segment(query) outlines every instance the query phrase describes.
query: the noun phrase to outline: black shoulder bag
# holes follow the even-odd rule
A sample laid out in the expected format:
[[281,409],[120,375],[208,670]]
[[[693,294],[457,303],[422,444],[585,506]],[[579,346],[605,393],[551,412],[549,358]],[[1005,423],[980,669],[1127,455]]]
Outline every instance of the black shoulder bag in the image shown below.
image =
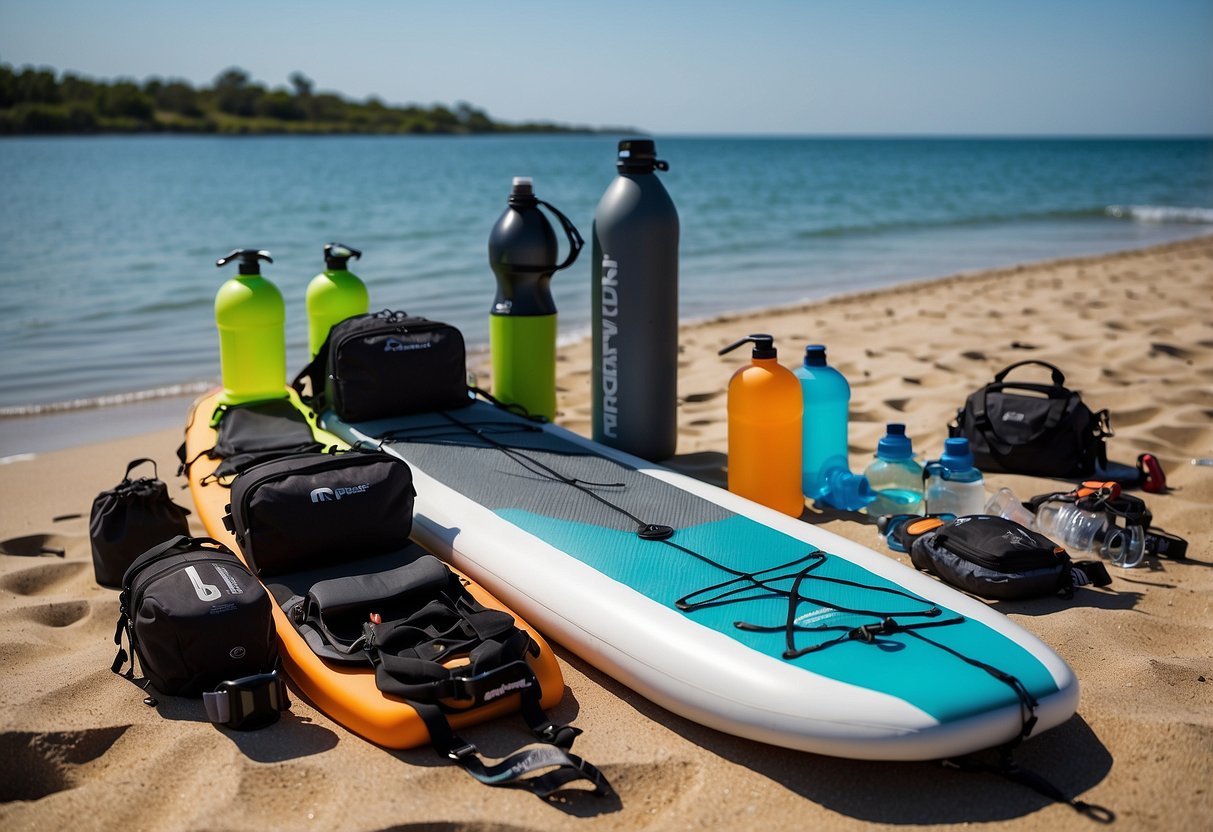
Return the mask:
[[[1097,464],[1106,464],[1106,438],[1112,435],[1107,409],[1093,413],[1083,402],[1079,393],[1065,387],[1065,377],[1057,367],[1042,361],[1028,360],[1011,364],[996,374],[993,381],[970,395],[949,430],[950,436],[967,438],[973,451],[976,466],[984,472],[1021,474],[1046,477],[1079,479],[1095,473]],[[1051,384],[1005,380],[1011,371],[1029,364],[1047,368],[1051,374]]]

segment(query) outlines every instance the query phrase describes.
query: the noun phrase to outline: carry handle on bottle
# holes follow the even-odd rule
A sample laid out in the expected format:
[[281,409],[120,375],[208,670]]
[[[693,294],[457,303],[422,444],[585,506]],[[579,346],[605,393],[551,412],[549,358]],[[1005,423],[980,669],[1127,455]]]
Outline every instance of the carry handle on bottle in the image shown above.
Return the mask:
[[570,251],[564,262],[555,266],[530,266],[522,265],[510,266],[513,271],[524,273],[539,273],[562,270],[572,265],[577,258],[584,245],[584,241],[577,229],[568,218],[551,204],[543,200],[535,199],[536,204],[547,208],[556,217],[566,234],[570,247]]

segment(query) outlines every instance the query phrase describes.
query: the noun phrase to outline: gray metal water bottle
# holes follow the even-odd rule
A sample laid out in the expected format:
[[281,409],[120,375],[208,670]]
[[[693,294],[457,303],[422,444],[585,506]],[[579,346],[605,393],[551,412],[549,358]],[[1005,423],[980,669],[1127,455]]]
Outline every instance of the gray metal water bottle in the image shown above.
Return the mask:
[[647,139],[620,140],[617,167],[619,175],[606,190],[596,209],[592,238],[592,431],[594,440],[650,460],[664,460],[675,454],[677,434],[678,261],[679,221],[674,203],[654,171],[668,169],[668,163],[656,159],[654,141]]

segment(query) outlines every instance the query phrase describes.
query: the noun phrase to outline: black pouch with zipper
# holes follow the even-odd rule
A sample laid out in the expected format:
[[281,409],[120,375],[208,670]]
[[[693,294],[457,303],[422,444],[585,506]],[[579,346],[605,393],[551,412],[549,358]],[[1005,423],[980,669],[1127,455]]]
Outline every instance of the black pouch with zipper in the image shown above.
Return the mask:
[[382,452],[351,451],[332,454],[298,454],[255,465],[236,477],[231,489],[231,502],[224,523],[234,534],[247,563],[262,577],[300,571],[393,551],[409,545],[414,495],[411,468],[401,459]]
[[387,310],[348,318],[334,326],[312,362],[293,381],[293,388],[318,411],[330,408],[344,421],[356,422],[465,407],[473,402],[468,394],[465,343],[459,330],[447,324]]
[[[191,538],[182,534],[142,553],[123,574],[119,621],[114,640],[119,646],[124,632],[146,678],[163,694],[195,696],[214,690],[219,683],[274,671],[277,661],[278,649],[270,596],[234,553],[211,538]],[[129,657],[121,648],[111,669],[117,673]]]
[[934,574],[947,583],[983,598],[999,600],[1014,600],[1059,595],[1070,598],[1075,584],[1071,560],[1065,550],[1046,537],[1003,517],[976,515],[958,518],[914,539],[910,549],[911,560],[918,569]]

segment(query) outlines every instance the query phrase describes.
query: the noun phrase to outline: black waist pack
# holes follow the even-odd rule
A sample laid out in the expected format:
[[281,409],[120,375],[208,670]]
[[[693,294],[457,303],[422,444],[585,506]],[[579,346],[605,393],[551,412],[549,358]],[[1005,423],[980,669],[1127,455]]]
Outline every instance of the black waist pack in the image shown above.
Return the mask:
[[916,568],[934,574],[949,584],[983,598],[999,600],[1029,599],[1054,595],[1071,597],[1075,586],[1089,584],[1104,586],[1111,582],[1106,570],[1098,560],[1073,564],[1065,550],[1044,536],[1003,517],[974,515],[946,522],[914,538],[910,548],[911,561]]
[[467,385],[465,344],[460,331],[449,325],[400,312],[384,311],[351,317],[334,326],[313,361],[294,379],[293,388],[318,411],[330,408],[344,421],[355,422],[465,407],[471,403]]
[[[177,536],[188,534],[187,509],[177,505],[169,497],[166,484],[158,478],[154,461],[146,457],[130,461],[121,482],[111,490],[101,492],[94,500],[90,515],[89,529],[95,577],[97,584],[114,589],[121,588],[124,573],[137,557],[155,545]],[[131,479],[131,470],[144,463],[151,463],[154,476]]]
[[[995,375],[993,382],[971,394],[949,429],[950,436],[968,438],[977,467],[986,472],[1009,473],[1058,478],[1080,478],[1090,476],[1099,464],[1106,463],[1106,438],[1111,436],[1108,411],[1092,412],[1082,401],[1079,393],[1064,387],[1065,378],[1061,371],[1047,362],[1028,360],[1010,365]],[[1005,381],[1012,370],[1025,365],[1039,365],[1051,371],[1051,384]]]
[[117,673],[128,657],[120,642],[124,632],[145,676],[161,693],[196,697],[224,683],[274,671],[279,654],[270,596],[234,553],[213,539],[178,536],[146,551],[133,562],[122,579],[119,622],[114,641],[120,648],[112,668]]
[[284,574],[393,551],[409,545],[414,495],[411,470],[406,462],[383,452],[352,451],[333,454],[298,454],[255,465],[235,478],[225,525],[234,533],[247,563],[262,577]]

